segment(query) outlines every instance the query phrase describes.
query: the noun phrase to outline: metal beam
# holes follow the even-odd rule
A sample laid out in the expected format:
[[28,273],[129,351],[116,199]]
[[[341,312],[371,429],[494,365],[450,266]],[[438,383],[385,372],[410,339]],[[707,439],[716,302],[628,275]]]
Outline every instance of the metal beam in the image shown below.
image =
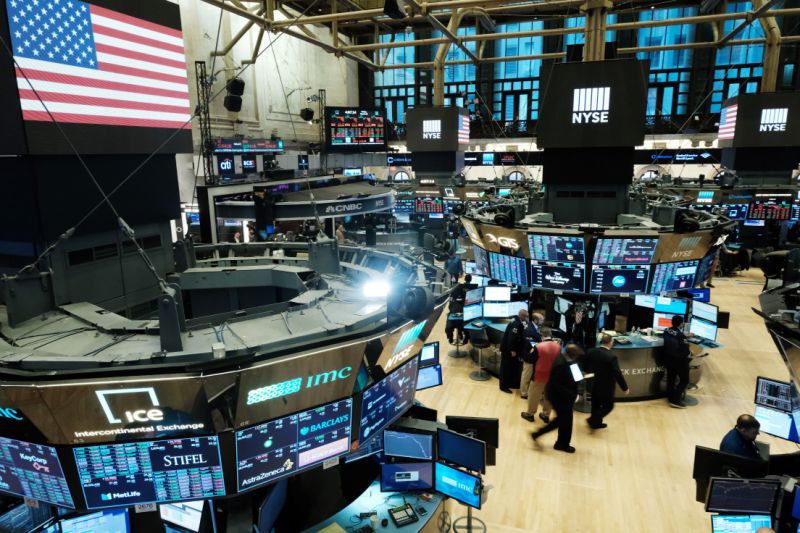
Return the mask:
[[[256,23],[254,20],[249,20],[222,50],[216,50],[211,53],[211,57],[216,56],[218,57],[227,55],[231,50]],[[263,10],[259,9],[255,14],[259,16],[263,15]],[[263,25],[259,23],[262,33],[263,31]]]
[[[436,17],[427,12],[426,17],[433,27],[442,32],[449,41],[457,46],[476,64],[478,63],[479,59],[471,50],[459,40],[459,37],[440,21]],[[405,0],[412,8],[416,12],[424,13],[425,7],[416,0]]]
[[374,70],[378,67],[372,61],[361,53],[341,52],[331,45],[324,42],[314,37],[308,36],[303,33],[299,33],[291,29],[281,29],[280,31],[286,34],[308,43],[319,47],[328,52],[350,59],[359,63],[371,70]]
[[[229,12],[240,16],[250,21],[252,21],[258,24],[263,25],[267,22],[264,18],[244,9],[239,8],[230,3],[224,2],[220,0],[200,0],[206,3],[212,5]],[[266,30],[271,28],[267,25]]]
[[776,0],[769,0],[754,11],[748,12],[748,17],[727,34],[718,41],[718,46],[723,47],[731,40],[765,12],[778,1]]

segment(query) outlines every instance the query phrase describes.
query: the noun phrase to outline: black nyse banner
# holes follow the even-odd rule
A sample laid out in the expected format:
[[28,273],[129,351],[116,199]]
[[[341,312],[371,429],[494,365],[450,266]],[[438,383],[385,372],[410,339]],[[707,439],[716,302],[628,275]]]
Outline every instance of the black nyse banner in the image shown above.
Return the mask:
[[721,113],[718,139],[720,148],[800,147],[800,92],[781,92],[774,93],[742,94],[725,101]]
[[407,111],[407,149],[412,152],[438,152],[459,151],[459,145],[465,145],[469,143],[469,118],[466,110],[458,107],[415,107]]

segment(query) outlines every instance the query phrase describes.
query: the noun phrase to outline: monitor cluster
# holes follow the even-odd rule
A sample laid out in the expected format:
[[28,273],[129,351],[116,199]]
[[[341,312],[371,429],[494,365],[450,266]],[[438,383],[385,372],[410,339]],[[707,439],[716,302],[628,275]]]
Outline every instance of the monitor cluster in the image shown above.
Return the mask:
[[648,294],[646,295],[636,295],[635,300],[635,305],[653,310],[653,320],[652,329],[662,331],[672,326],[673,317],[680,316],[688,320],[690,338],[700,339],[711,344],[716,341],[719,318],[719,311],[717,306],[697,300],[689,300],[678,298]]

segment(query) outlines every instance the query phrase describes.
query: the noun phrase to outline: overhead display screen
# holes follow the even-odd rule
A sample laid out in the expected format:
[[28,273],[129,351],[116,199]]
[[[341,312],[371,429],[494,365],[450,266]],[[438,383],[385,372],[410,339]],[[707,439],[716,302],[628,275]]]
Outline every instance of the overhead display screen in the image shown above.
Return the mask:
[[517,285],[528,286],[527,259],[520,257],[514,257],[493,252],[489,252],[489,265],[492,278],[513,283]]
[[749,204],[747,218],[753,220],[782,220],[780,221],[790,220],[792,215],[792,203],[791,199],[766,199],[764,200],[754,201]]
[[51,447],[7,438],[0,438],[0,491],[45,502],[64,507],[75,508],[55,448]]
[[568,236],[528,234],[528,240],[532,259],[550,261],[585,263],[584,240],[582,236]]
[[237,476],[238,490],[242,491],[261,486],[274,480],[313,466],[330,458],[345,454],[349,451],[350,444],[352,409],[352,399],[348,398],[327,405],[267,422],[251,428],[236,432]]
[[72,149],[59,130],[66,134],[78,152],[83,154],[124,153],[148,154],[156,150],[165,153],[192,153],[191,123],[192,107],[189,98],[186,60],[178,6],[166,1],[147,2],[115,2],[107,8],[93,3],[74,0],[70,2],[6,2],[14,60],[18,67],[16,77],[19,100],[7,109],[6,121],[23,119],[29,152],[33,154],[72,153]]
[[246,152],[253,153],[282,153],[284,149],[283,140],[279,139],[275,140],[268,139],[224,138],[219,138],[214,140],[214,153],[242,153]]
[[361,414],[359,433],[359,444],[362,445],[369,439],[380,433],[381,430],[398,418],[412,405],[416,389],[416,384],[418,372],[418,358],[414,357],[381,380],[366,389],[362,395]]
[[489,276],[490,274],[487,251],[477,245],[473,247],[474,261],[476,265],[477,270],[484,275]]
[[407,147],[410,152],[454,152],[459,150],[459,146],[469,144],[469,118],[464,109],[456,107],[415,107],[408,110],[406,114],[406,131]]
[[570,292],[584,292],[585,288],[585,266],[582,264],[562,262],[544,261],[539,261],[533,260],[531,270],[531,286],[544,289],[559,290]]
[[370,110],[359,108],[335,107],[325,107],[325,115],[327,147],[332,151],[381,151],[386,149],[386,133],[385,120],[381,110]]
[[657,264],[654,268],[651,293],[655,294],[692,288],[699,263],[697,260]]
[[415,199],[415,212],[424,214],[431,213],[444,213],[444,205],[442,197],[422,197]]
[[158,502],[204,499],[226,495],[217,436],[103,445],[73,448],[73,451],[87,508],[92,509]]
[[796,92],[780,92],[748,94],[741,94],[724,102],[721,112],[718,139],[720,148],[797,147],[800,143],[800,93]]
[[598,239],[594,255],[593,264],[602,265],[650,264],[656,249],[658,242],[658,237],[652,238],[602,238]]
[[622,293],[633,294],[646,292],[649,272],[649,266],[643,265],[604,265],[602,266],[593,266],[591,274],[590,287],[590,293],[614,293],[618,294]]

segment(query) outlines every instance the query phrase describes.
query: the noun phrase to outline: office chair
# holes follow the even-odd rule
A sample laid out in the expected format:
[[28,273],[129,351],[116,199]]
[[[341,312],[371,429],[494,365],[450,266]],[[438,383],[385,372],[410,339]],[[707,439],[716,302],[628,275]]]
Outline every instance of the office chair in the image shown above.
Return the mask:
[[488,348],[491,344],[486,333],[484,328],[482,328],[470,335],[470,341],[473,347],[478,350],[478,370],[472,372],[469,377],[475,381],[486,381],[490,379],[490,375],[484,370],[482,363],[482,357],[483,349]]

